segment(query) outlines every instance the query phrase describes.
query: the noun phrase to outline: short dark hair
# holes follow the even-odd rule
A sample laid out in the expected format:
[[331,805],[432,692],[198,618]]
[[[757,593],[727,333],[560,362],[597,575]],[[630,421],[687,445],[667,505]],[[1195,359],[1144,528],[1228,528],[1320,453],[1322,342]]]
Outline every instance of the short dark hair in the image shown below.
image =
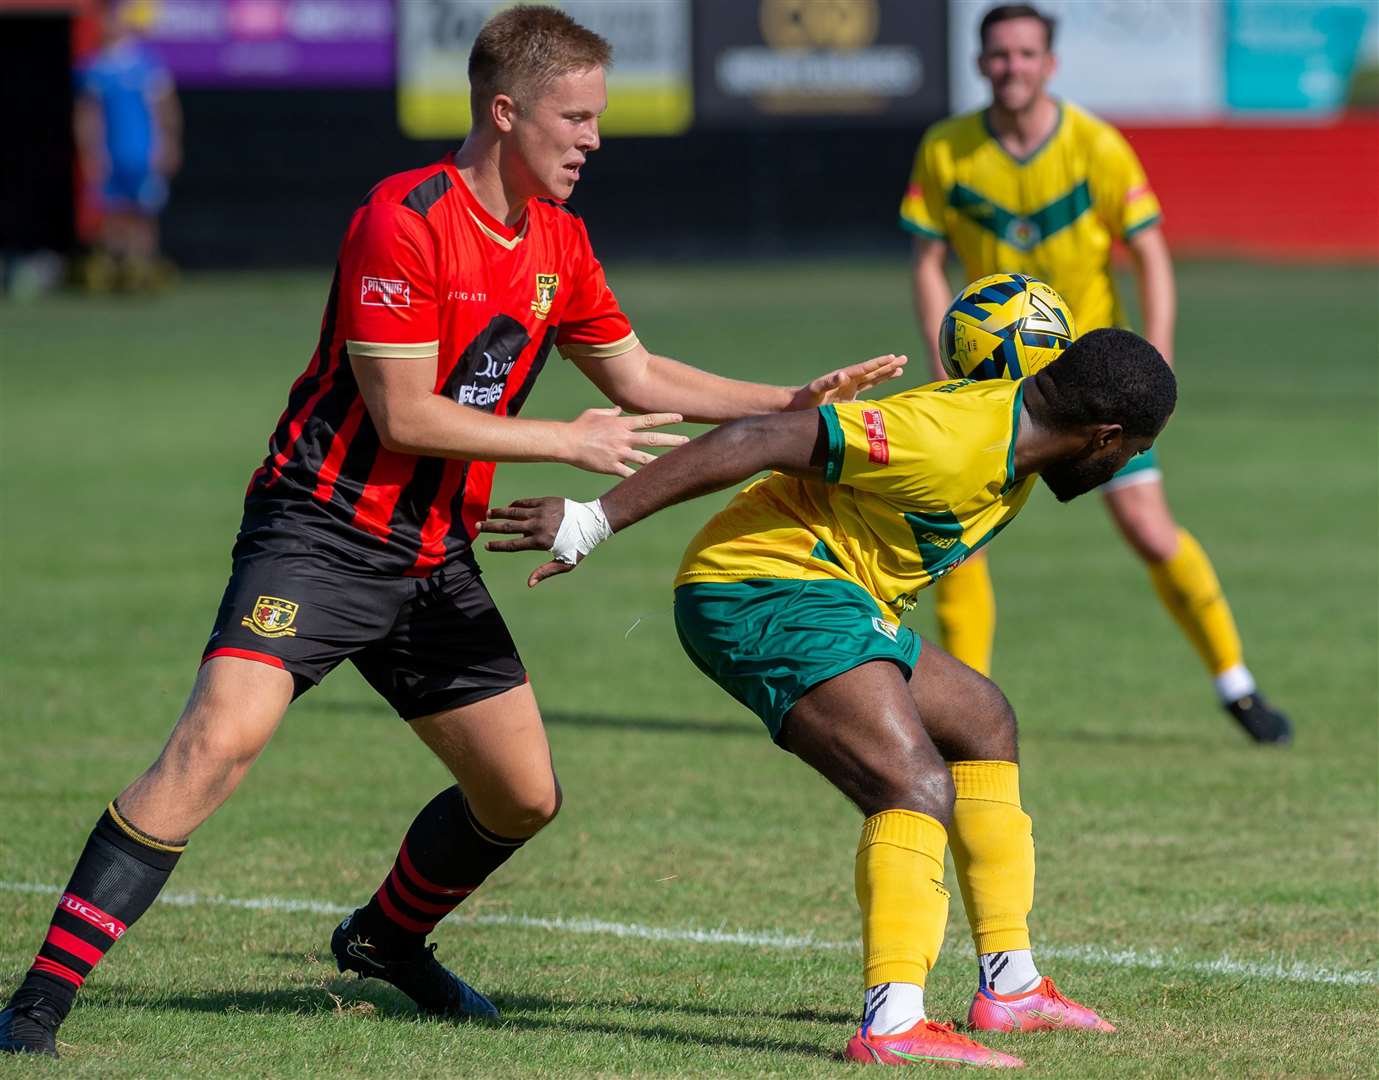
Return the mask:
[[1044,420],[1055,428],[1066,430],[1097,424],[1119,424],[1126,434],[1137,437],[1154,437],[1161,431],[1175,407],[1177,395],[1176,377],[1157,349],[1140,336],[1124,329],[1108,328],[1093,330],[1074,341],[1061,356],[1033,376],[1048,409]]
[[613,51],[608,41],[555,8],[522,3],[491,17],[481,28],[468,59],[471,111],[477,125],[495,95],[504,93],[525,106],[553,80],[568,73],[609,66]]
[[1035,18],[1044,26],[1046,34],[1046,48],[1052,52],[1057,22],[1055,18],[1046,14],[1029,4],[1005,4],[991,8],[982,19],[979,30],[979,39],[983,52],[986,47],[987,35],[990,28],[998,23],[1019,18]]

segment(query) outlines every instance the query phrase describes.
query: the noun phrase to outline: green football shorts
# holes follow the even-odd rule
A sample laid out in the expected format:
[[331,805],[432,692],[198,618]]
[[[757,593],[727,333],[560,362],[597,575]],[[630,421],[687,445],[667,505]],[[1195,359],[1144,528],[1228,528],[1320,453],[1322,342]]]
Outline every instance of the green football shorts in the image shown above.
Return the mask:
[[886,622],[870,594],[856,584],[839,580],[754,579],[731,583],[688,583],[675,589],[675,623],[683,647],[696,666],[765,723],[774,741],[778,740],[783,719],[805,693],[816,685],[871,660],[890,660],[900,667],[908,679],[921,652],[921,638],[911,629]]
[[1145,453],[1136,455],[1108,481],[1098,489],[1104,492],[1112,491],[1118,488],[1162,478],[1156,447],[1152,447]]

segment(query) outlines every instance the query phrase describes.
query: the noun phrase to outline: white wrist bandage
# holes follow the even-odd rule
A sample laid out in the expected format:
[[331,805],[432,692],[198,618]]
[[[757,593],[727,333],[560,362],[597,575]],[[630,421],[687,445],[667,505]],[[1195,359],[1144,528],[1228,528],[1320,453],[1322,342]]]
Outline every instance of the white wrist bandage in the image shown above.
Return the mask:
[[564,503],[564,516],[550,549],[556,561],[574,565],[613,533],[599,500],[582,503],[566,499]]

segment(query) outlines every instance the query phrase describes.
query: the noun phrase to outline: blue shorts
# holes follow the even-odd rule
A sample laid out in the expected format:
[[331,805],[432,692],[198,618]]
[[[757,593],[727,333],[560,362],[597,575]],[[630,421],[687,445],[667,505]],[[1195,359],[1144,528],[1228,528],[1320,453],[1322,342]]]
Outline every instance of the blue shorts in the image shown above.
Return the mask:
[[151,216],[160,212],[167,201],[168,191],[166,180],[150,166],[134,167],[125,165],[113,167],[102,186],[101,192],[106,208],[113,210],[127,210],[134,209]]

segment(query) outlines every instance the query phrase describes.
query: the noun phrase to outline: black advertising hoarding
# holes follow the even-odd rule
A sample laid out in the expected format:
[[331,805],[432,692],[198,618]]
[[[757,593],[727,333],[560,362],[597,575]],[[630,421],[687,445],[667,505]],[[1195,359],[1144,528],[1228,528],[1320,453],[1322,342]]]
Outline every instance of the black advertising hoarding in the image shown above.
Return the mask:
[[926,123],[948,111],[947,3],[943,0],[694,0],[695,110],[697,126],[721,128],[779,126],[796,121],[866,124]]

